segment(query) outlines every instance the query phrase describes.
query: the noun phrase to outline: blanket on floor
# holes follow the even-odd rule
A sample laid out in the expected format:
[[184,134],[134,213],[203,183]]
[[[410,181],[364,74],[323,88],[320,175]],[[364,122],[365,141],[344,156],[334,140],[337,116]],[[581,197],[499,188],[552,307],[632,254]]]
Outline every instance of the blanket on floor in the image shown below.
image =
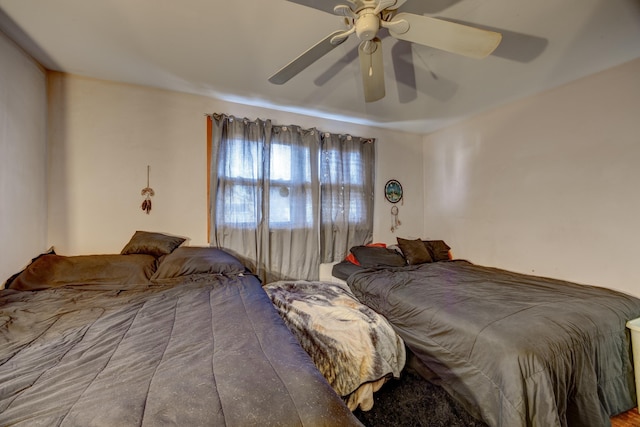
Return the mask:
[[394,331],[386,319],[358,301],[346,285],[340,283],[300,281],[280,281],[265,285],[264,288],[283,320],[298,339],[317,367],[337,393],[344,398],[349,408],[354,411],[358,406],[363,410],[369,410],[373,405],[373,392],[377,391],[390,376],[398,378],[406,359],[404,342]]

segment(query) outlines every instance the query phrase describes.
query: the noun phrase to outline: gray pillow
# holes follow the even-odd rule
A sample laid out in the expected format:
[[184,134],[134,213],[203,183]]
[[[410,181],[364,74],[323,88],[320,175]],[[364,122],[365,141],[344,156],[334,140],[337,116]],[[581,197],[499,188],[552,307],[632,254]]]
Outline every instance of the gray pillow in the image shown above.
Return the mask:
[[161,283],[194,275],[218,274],[235,275],[248,272],[245,266],[236,257],[221,249],[210,247],[192,247],[188,246],[175,249],[171,254],[166,256],[161,259],[157,270],[151,279],[151,283]]
[[413,265],[433,262],[431,255],[427,249],[424,243],[420,239],[412,240],[397,238],[397,241],[400,248],[409,265]]
[[406,265],[405,259],[397,252],[393,250],[381,247],[361,246],[356,246],[350,250],[357,260],[361,267],[367,268],[383,266],[397,267]]
[[157,258],[161,256],[170,254],[183,243],[187,239],[180,237],[167,235],[161,233],[141,231],[136,231],[130,240],[121,251],[121,254],[146,254],[151,255]]

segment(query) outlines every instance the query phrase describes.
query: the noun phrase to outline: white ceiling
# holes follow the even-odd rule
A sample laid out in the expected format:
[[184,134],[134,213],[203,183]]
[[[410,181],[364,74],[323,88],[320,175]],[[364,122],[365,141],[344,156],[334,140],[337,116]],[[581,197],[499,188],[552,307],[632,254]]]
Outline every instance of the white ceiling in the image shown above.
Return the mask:
[[299,54],[334,30],[343,29],[342,18],[285,0],[0,0],[0,28],[47,68],[85,76],[201,94],[230,101],[418,133],[427,133],[474,114],[640,57],[640,0],[409,0],[401,7],[401,11],[444,18],[503,33],[503,42],[492,55],[482,60],[470,59],[397,40],[387,35],[383,40],[387,96],[374,103],[364,103],[357,53],[357,40],[354,36],[282,86],[269,84],[268,77]]

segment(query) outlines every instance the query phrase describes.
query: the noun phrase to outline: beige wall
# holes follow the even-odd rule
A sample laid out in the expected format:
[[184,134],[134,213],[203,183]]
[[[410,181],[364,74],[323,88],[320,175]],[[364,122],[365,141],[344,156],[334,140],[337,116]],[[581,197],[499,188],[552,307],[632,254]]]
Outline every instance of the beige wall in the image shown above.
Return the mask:
[[[493,111],[425,137],[248,106],[197,96],[54,73],[49,75],[49,171],[46,175],[46,84],[43,71],[8,40],[0,36],[0,150],[0,237],[12,247],[1,251],[0,274],[6,277],[51,244],[62,254],[118,252],[135,230],[154,230],[189,236],[192,244],[206,244],[206,204],[205,113],[218,112],[256,118],[378,138],[377,182],[378,196],[375,212],[374,240],[392,243],[396,236],[444,238],[453,246],[455,255],[482,264],[616,288],[640,295],[639,273],[637,266],[640,202],[636,188],[640,178],[640,84],[640,59],[607,71]],[[395,234],[390,232],[390,205],[381,197],[383,184],[391,177],[402,181],[406,199],[399,212],[403,224]],[[140,209],[147,165],[151,165],[151,185],[156,191],[153,211],[147,216]]]
[[425,205],[425,234],[451,241],[456,256],[481,264],[619,289],[640,297],[640,191],[640,59],[580,80],[548,92],[506,106],[425,137],[424,141]]
[[[297,124],[323,130],[377,138],[377,163],[376,174],[378,199],[375,209],[374,240],[395,242],[395,235],[390,232],[390,205],[383,199],[383,186],[388,179],[396,178],[405,184],[406,202],[401,208],[401,236],[421,236],[423,224],[422,157],[422,137],[379,130],[375,128],[240,105],[199,96],[104,81],[57,73],[50,73],[50,122],[49,137],[51,157],[48,241],[64,254],[111,253],[120,251],[135,230],[161,231],[190,237],[192,246],[207,244],[206,167],[206,128],[205,113],[221,112],[242,117],[270,119],[279,124]],[[151,166],[150,185],[156,192],[151,213],[146,216],[139,207],[143,199],[139,192],[146,186],[147,165]]]
[[8,277],[22,268],[35,256],[46,249],[46,119],[46,79],[44,70],[0,31],[0,243],[0,287]]

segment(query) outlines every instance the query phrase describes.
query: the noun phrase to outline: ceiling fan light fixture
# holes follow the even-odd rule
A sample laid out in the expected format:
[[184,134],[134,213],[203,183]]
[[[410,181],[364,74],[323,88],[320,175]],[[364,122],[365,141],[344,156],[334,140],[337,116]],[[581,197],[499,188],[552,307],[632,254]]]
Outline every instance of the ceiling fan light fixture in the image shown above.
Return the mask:
[[378,31],[380,27],[380,20],[378,15],[374,14],[372,9],[365,9],[365,11],[359,13],[359,16],[355,22],[356,34],[359,40],[363,41],[367,41],[371,40],[376,36]]
[[364,41],[361,46],[363,53],[370,55],[377,51],[378,45],[372,41]]

